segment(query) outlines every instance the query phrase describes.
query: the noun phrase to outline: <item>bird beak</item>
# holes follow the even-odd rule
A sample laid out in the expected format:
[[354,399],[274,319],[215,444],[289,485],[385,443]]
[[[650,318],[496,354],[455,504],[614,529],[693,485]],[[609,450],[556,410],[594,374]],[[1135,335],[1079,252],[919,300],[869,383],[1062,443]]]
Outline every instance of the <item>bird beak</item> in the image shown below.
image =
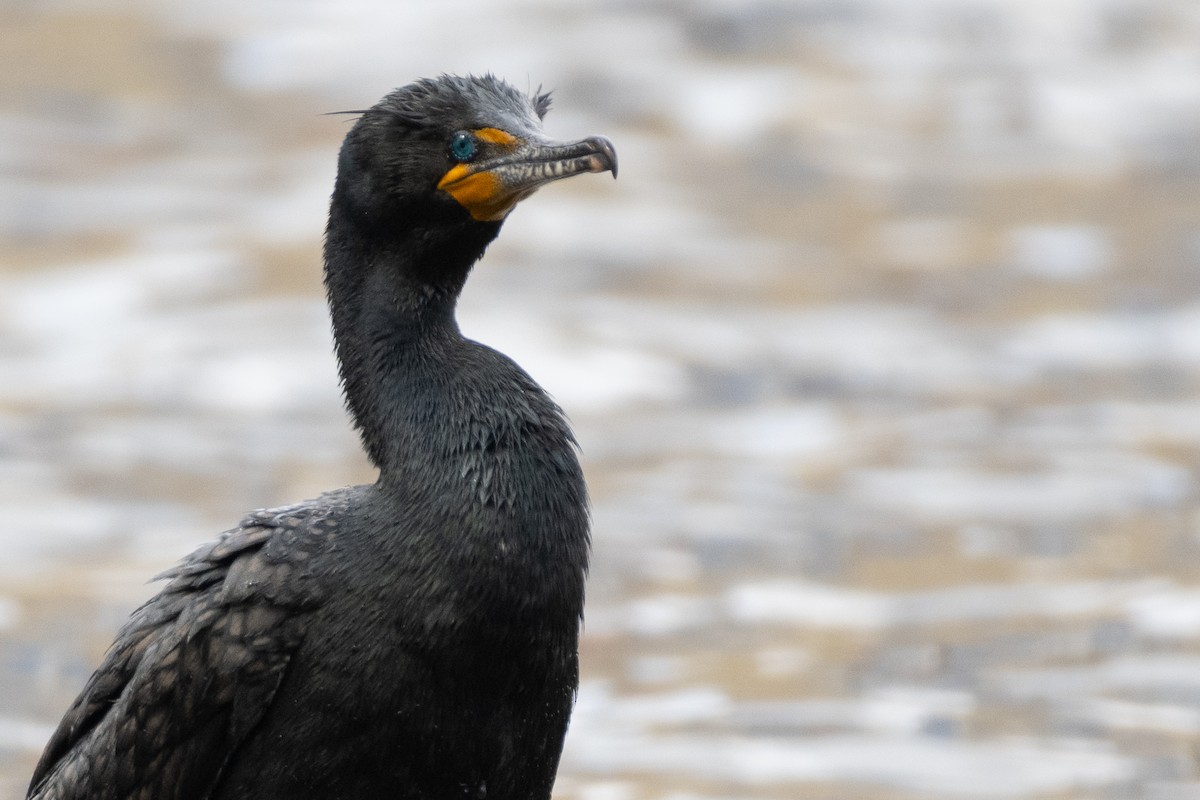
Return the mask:
[[454,166],[439,181],[438,188],[448,193],[478,221],[501,221],[520,202],[544,184],[583,173],[610,171],[615,179],[617,172],[617,156],[612,144],[607,138],[596,136],[569,143],[509,138],[512,146],[498,155]]

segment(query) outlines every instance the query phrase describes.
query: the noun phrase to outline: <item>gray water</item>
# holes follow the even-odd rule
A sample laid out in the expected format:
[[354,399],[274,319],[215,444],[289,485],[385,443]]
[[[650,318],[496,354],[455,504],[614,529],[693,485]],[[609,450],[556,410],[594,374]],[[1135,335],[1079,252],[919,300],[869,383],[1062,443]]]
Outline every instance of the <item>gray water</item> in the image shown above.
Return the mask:
[[584,679],[556,793],[558,800],[792,800],[796,798],[1198,798],[1200,790],[1200,517],[1194,489],[1200,454],[1200,10],[1190,0],[641,2],[102,2],[65,1],[0,7],[0,798],[19,798],[42,744],[131,609],[155,590],[146,579],[252,510],[372,478],[341,407],[320,284],[320,235],[344,118],[321,113],[362,107],[417,75],[492,70],[523,86],[556,88],[550,135],[608,134],[621,152],[621,179],[586,178],[547,188],[515,213],[471,280],[460,309],[465,332],[510,354],[554,393],[577,425],[595,504],[595,552],[583,649]]

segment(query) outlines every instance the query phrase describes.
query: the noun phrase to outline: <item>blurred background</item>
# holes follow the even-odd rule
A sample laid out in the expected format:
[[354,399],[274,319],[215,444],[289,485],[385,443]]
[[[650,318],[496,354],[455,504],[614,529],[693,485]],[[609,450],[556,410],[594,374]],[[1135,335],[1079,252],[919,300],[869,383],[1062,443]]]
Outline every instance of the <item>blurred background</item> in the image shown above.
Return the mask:
[[809,798],[1190,798],[1200,796],[1200,395],[1200,6],[1190,0],[632,0],[603,4],[556,0],[490,2],[9,0],[0,7],[0,799],[19,799],[43,743],[132,608],[156,589],[145,580],[253,510],[373,478],[341,407],[320,281],[320,242],[338,146],[349,122],[321,113],[369,106],[393,87],[438,72],[494,71],[522,87],[556,89],[550,135],[608,134],[621,154],[621,180],[587,178],[548,188],[516,211],[470,283],[460,308],[463,331],[512,355],[553,392],[576,423],[594,498],[595,544],[579,701],[556,791],[556,800],[803,800]]

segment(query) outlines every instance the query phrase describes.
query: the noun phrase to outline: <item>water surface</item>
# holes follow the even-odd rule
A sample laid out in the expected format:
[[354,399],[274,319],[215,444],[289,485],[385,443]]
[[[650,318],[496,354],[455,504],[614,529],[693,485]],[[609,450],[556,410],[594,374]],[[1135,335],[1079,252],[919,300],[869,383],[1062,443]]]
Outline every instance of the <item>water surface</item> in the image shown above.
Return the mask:
[[1122,3],[969,2],[622,2],[599,8],[564,0],[458,3],[66,3],[0,9],[0,749],[0,798],[19,798],[43,742],[130,610],[155,590],[146,579],[253,508],[290,502],[372,477],[341,407],[320,284],[320,235],[344,119],[320,113],[363,106],[420,74],[494,70],[521,85],[556,87],[551,135],[609,134],[621,153],[621,180],[584,179],[549,188],[515,213],[473,277],[460,308],[464,331],[512,355],[554,393],[576,423],[594,498],[596,548],[583,646],[584,681],[555,796],[563,800],[794,800],[798,798],[1178,798],[1200,794],[1200,522],[1194,485],[1200,458],[1200,149],[1200,17],[1186,0]]

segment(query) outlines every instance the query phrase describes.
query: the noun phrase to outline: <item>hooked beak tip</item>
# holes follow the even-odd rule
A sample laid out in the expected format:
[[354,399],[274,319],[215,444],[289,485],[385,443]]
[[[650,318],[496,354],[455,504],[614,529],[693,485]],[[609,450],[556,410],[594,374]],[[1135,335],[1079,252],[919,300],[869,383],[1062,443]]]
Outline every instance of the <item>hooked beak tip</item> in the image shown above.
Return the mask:
[[618,161],[615,148],[610,140],[601,136],[595,136],[590,141],[597,148],[593,158],[598,168],[594,171],[601,172],[606,170],[611,172],[614,179],[618,176]]

